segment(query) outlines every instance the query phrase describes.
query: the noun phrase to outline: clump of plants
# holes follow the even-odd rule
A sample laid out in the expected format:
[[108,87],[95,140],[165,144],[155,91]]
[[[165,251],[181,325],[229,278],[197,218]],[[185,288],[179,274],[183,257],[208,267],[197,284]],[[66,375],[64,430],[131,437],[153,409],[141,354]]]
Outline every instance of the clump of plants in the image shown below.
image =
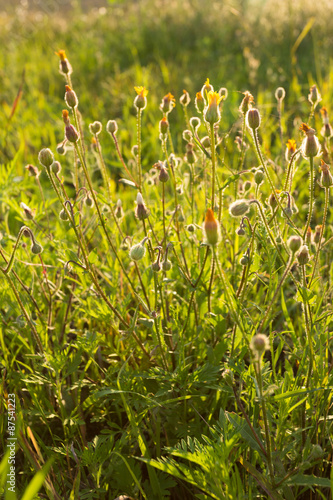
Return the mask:
[[[64,51],[59,50],[60,72],[64,79],[65,105],[55,126],[57,137],[65,130],[55,152],[45,145],[38,153],[39,166],[27,165],[27,187],[20,202],[4,200],[20,218],[19,236],[13,237],[8,223],[2,228],[1,255],[3,334],[5,365],[3,395],[16,392],[19,401],[17,434],[20,489],[24,491],[35,471],[43,470],[43,492],[50,498],[115,498],[122,494],[137,498],[259,498],[285,499],[328,498],[330,489],[332,356],[331,267],[332,250],[330,196],[333,179],[329,169],[332,162],[331,128],[328,112],[315,85],[310,88],[308,114],[292,121],[285,117],[285,89],[277,88],[270,112],[256,105],[250,91],[242,94],[233,124],[224,122],[224,107],[228,105],[228,90],[214,88],[208,78],[194,98],[185,89],[178,103],[185,121],[181,139],[173,134],[172,124],[176,98],[169,92],[145,122],[150,92],[143,86],[134,87],[133,104],[137,130],[128,130],[110,116],[88,125],[81,113],[71,65]],[[149,142],[159,141],[161,155],[150,161]],[[106,142],[112,143],[113,156],[103,154]],[[53,460],[47,469],[42,466],[51,456]],[[32,240],[30,250],[24,238]]]

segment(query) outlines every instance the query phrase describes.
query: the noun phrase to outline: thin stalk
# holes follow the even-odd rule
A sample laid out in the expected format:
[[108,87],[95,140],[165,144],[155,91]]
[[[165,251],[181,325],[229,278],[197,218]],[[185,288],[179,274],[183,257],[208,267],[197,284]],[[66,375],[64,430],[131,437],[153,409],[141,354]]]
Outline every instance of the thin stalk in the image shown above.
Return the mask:
[[124,169],[130,178],[137,188],[139,188],[139,186],[135,180],[135,179],[128,169],[126,165],[120,150],[119,146],[115,133],[111,133],[112,137],[115,144],[117,154],[122,164]]
[[310,190],[309,209],[307,222],[306,224],[303,235],[303,239],[305,239],[307,232],[307,230],[310,224],[312,216],[314,200],[314,164],[313,157],[309,157],[310,163]]
[[270,312],[273,305],[288,274],[291,268],[294,261],[295,254],[291,253],[284,272],[280,281],[276,289],[273,297],[266,311],[265,315],[260,324],[258,329],[257,330],[258,332],[262,332],[264,328],[266,322],[269,317]]
[[138,146],[137,155],[137,167],[138,171],[139,187],[139,191],[142,192],[142,177],[141,156],[141,119],[142,111],[139,107],[137,113],[137,148]]
[[326,223],[328,207],[329,203],[329,189],[327,186],[325,189],[325,200],[323,218],[320,234],[319,240],[316,251],[315,260],[311,277],[309,283],[309,288],[310,288],[316,272],[316,268],[318,263],[319,256],[321,248],[321,244]]
[[0,271],[2,272],[10,286],[13,292],[21,310],[25,318],[29,325],[36,342],[41,353],[44,354],[44,350],[39,336],[37,331],[29,315],[22,302],[19,294],[11,278],[7,272],[5,272],[0,266]]
[[258,384],[263,417],[265,434],[266,441],[267,455],[267,459],[269,471],[271,477],[272,487],[275,482],[274,470],[272,462],[271,441],[270,432],[269,428],[266,408],[265,399],[263,393],[262,373],[261,370],[261,360],[259,358],[256,372]]
[[212,210],[214,210],[215,202],[215,178],[216,172],[215,174],[216,168],[216,160],[215,141],[214,124],[210,124],[210,132],[211,152],[212,172],[212,187],[211,202],[211,206]]
[[[258,138],[257,131],[253,131],[252,136],[254,141],[255,147],[258,157],[265,172],[266,176],[268,180],[273,193],[275,193],[275,188],[271,178],[267,167],[264,161],[261,151]],[[301,236],[300,232],[296,227],[293,222],[285,211],[278,196],[276,196],[276,200],[281,211],[284,215],[285,217],[291,225],[291,226],[299,236]]]

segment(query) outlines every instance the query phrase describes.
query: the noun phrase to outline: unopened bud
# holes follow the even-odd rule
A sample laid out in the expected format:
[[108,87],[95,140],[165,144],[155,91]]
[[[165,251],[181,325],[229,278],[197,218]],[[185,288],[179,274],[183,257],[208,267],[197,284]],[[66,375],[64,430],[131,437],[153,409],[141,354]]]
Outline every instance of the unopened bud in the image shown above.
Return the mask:
[[263,181],[265,177],[265,173],[261,170],[256,170],[254,174],[254,179],[255,183],[259,186]]
[[219,224],[214,215],[214,213],[212,209],[208,209],[206,213],[205,221],[204,222],[204,226],[203,226],[206,239],[206,243],[211,246],[215,246],[219,243],[220,239],[220,228]]
[[205,106],[205,102],[204,100],[201,92],[198,92],[196,95],[195,104],[196,108],[199,113],[202,113],[204,110]]
[[251,93],[247,91],[244,93],[244,97],[239,107],[239,111],[245,116],[248,111],[248,110],[252,108],[252,104],[254,101],[254,99]]
[[255,108],[252,108],[247,111],[246,116],[246,123],[248,127],[254,131],[258,129],[260,126],[260,122],[261,120],[259,111]]
[[302,154],[304,158],[311,158],[315,157],[319,155],[321,151],[321,147],[318,139],[316,136],[316,131],[308,126],[307,124],[303,123],[300,128],[305,134],[305,137],[302,143]]
[[237,200],[230,205],[229,208],[229,212],[231,216],[235,217],[239,217],[245,215],[249,210],[249,202],[244,199],[240,199],[242,200]]
[[60,173],[61,169],[61,165],[59,161],[54,161],[51,166],[51,171],[56,175],[58,175]]
[[117,133],[118,128],[117,123],[115,120],[109,120],[107,123],[106,128],[107,132],[112,135]]
[[310,88],[310,92],[308,96],[308,99],[311,104],[315,106],[322,100],[321,96],[318,90],[316,85],[314,85]]
[[145,247],[145,243],[148,239],[146,236],[141,242],[137,244],[132,246],[130,250],[129,255],[132,260],[137,261],[141,260],[144,256],[146,251]]
[[137,201],[136,199],[137,205],[135,209],[135,215],[137,219],[142,220],[146,219],[149,215],[149,211],[146,206],[143,199],[142,195],[139,191],[137,195]]
[[308,246],[306,245],[302,245],[297,255],[297,259],[299,264],[302,265],[304,265],[308,263],[310,259],[309,250]]
[[102,128],[102,123],[98,121],[92,122],[94,123],[89,124],[89,129],[92,135],[97,135],[101,132]]
[[169,129],[169,123],[166,117],[163,117],[159,124],[159,128],[160,132],[163,136],[167,134]]
[[52,152],[49,148],[45,148],[41,150],[38,155],[38,159],[41,165],[45,167],[45,168],[49,168],[53,162],[54,160],[54,156]]
[[66,140],[61,143],[60,143],[56,146],[56,150],[58,154],[63,155],[66,153],[66,144],[67,140]]
[[321,167],[320,167],[322,172],[320,180],[321,185],[325,188],[328,188],[332,186],[333,184],[333,178],[329,170],[329,165],[327,164],[322,160],[321,161]]
[[67,58],[64,50],[59,50],[59,51],[55,53],[59,56],[60,60],[59,68],[59,72],[64,75],[70,75],[72,72],[72,68]]
[[78,103],[78,99],[76,94],[74,90],[73,90],[67,85],[64,87],[66,88],[65,97],[64,96],[65,101],[68,106],[68,107],[72,108],[72,109],[77,107]]
[[60,211],[59,216],[59,218],[63,221],[67,221],[68,219],[68,215],[65,209],[64,208]]
[[175,99],[173,95],[170,92],[162,98],[162,101],[160,107],[161,111],[166,114],[170,113],[175,106]]
[[209,91],[207,95],[207,99],[208,103],[205,109],[204,114],[205,121],[211,125],[215,125],[214,124],[219,122],[221,117],[221,115],[219,107],[219,103],[221,102],[222,98],[217,92]]
[[137,93],[137,95],[135,99],[134,100],[134,105],[139,111],[139,109],[142,110],[146,107],[147,103],[147,98],[148,90],[144,87],[140,86],[138,87],[134,87],[134,88]]
[[29,164],[30,165],[26,165],[25,167],[28,171],[31,176],[38,178],[40,174],[38,168],[33,165]]
[[264,354],[264,352],[270,348],[269,341],[268,337],[265,335],[259,333],[253,336],[250,343],[250,347],[255,357],[258,359]]
[[288,239],[287,244],[290,250],[293,254],[297,252],[300,248],[302,244],[302,239],[301,237],[297,235],[293,235]]
[[43,249],[43,247],[35,241],[34,241],[31,246],[31,251],[34,255],[38,255],[38,254],[42,253]]
[[185,90],[183,90],[183,93],[179,100],[180,104],[185,107],[187,107],[191,101],[189,93]]
[[34,216],[34,214],[33,210],[28,207],[23,201],[22,203],[21,201],[20,206],[23,210],[25,214],[26,219],[31,220],[33,220]]
[[315,228],[315,232],[313,238],[314,243],[317,244],[319,243],[320,239],[321,232],[322,228],[322,225],[317,225]]

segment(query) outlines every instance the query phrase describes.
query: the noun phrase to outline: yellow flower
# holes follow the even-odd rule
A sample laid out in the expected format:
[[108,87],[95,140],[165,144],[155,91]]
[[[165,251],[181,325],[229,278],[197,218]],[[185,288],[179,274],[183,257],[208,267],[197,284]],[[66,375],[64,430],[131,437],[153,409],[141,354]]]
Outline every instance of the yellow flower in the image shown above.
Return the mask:
[[205,110],[204,115],[206,122],[213,124],[219,122],[221,115],[220,116],[219,103],[221,102],[222,98],[218,93],[213,91],[209,91],[207,95],[208,103]]
[[135,89],[135,90],[138,95],[139,96],[143,98],[147,97],[148,91],[145,87],[141,86],[137,86],[133,88]]
[[61,61],[65,61],[67,59],[66,54],[64,50],[58,50],[60,51],[54,53],[57,55],[58,55]]

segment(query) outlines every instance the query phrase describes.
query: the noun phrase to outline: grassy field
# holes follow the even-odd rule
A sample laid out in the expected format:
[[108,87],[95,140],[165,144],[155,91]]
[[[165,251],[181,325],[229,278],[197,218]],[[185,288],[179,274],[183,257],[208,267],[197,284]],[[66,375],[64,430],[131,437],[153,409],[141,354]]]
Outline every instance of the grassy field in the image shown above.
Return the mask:
[[330,118],[333,94],[332,51],[333,8],[329,2],[212,2],[144,1],[88,5],[62,2],[14,4],[0,14],[1,63],[0,196],[0,373],[0,494],[5,500],[60,499],[140,500],[221,499],[325,500],[332,498],[332,291],[332,132]]

